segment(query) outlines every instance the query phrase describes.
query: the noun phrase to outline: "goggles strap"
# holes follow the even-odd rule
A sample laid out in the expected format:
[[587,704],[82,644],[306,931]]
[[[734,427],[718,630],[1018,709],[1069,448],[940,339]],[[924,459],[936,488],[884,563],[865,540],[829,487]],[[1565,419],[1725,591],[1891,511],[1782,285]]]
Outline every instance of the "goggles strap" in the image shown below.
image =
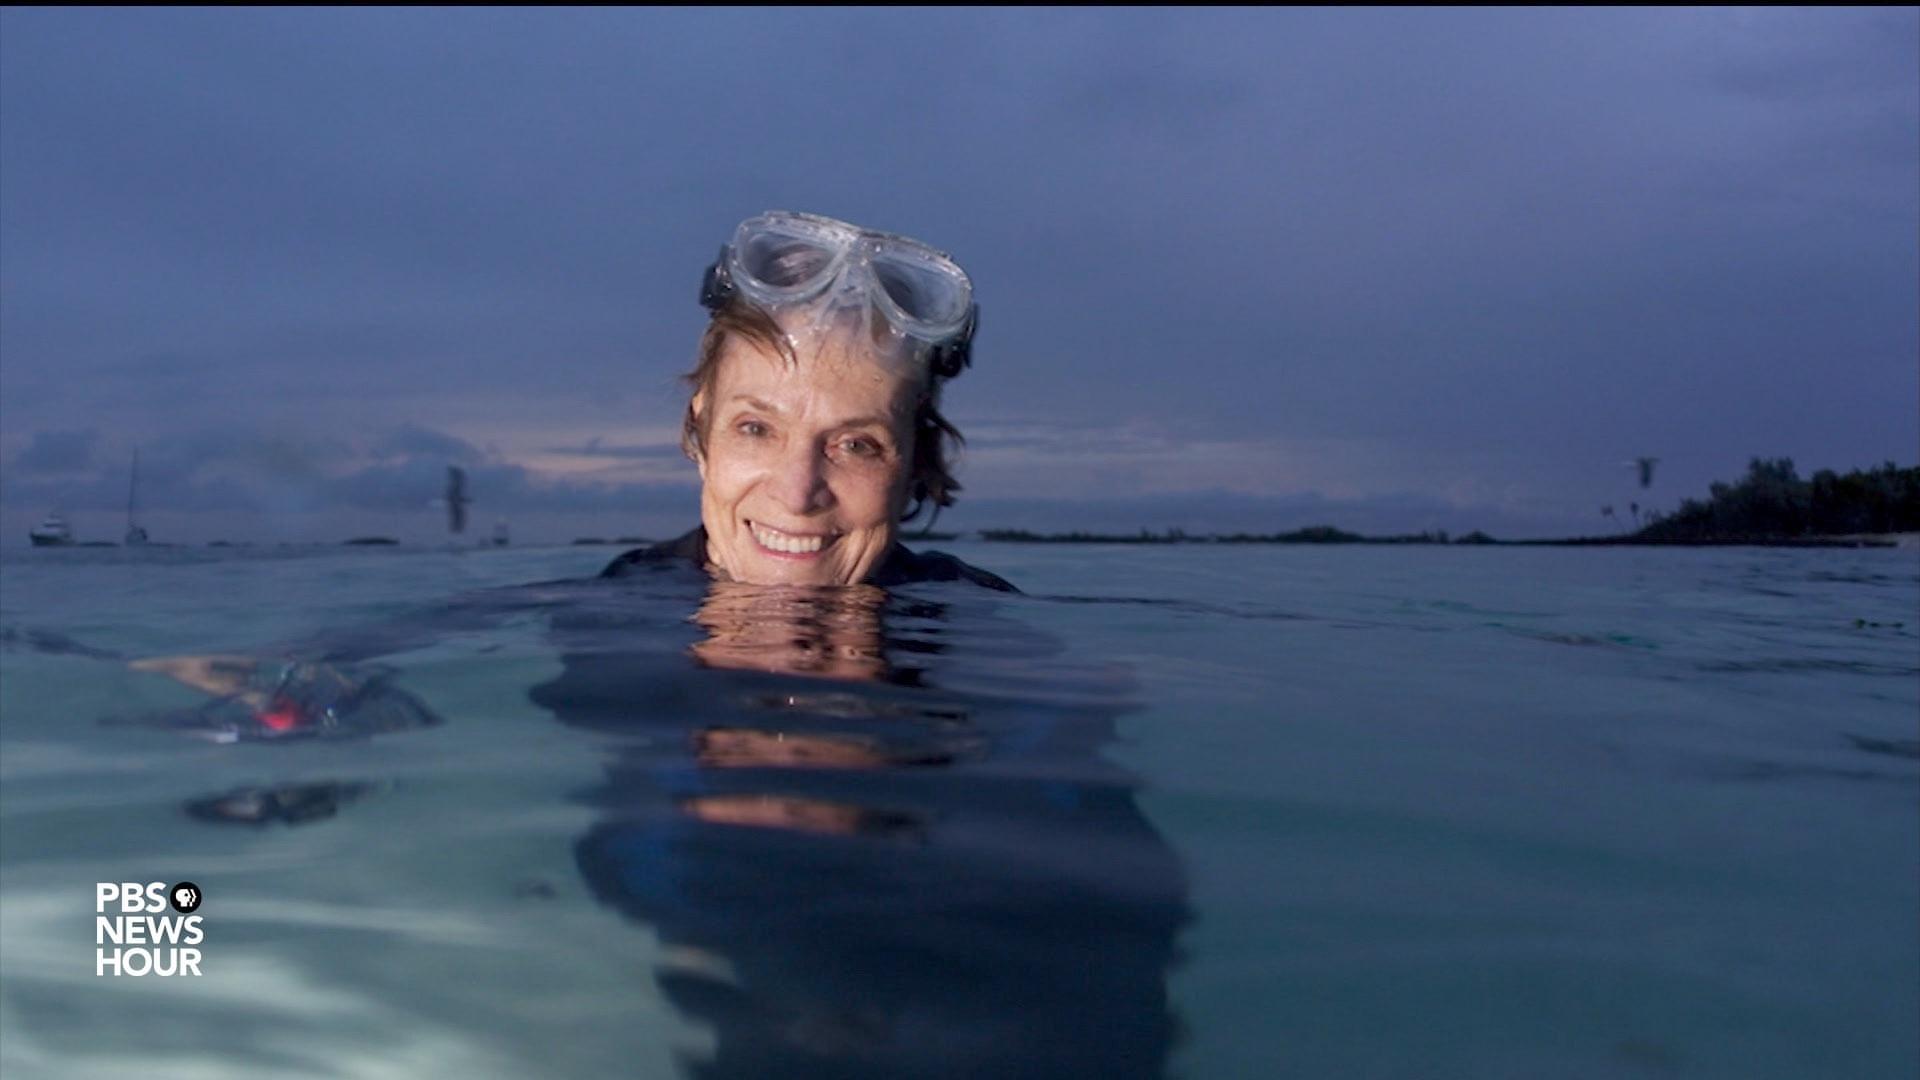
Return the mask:
[[728,267],[729,245],[722,244],[718,258],[707,269],[703,277],[700,295],[700,303],[709,310],[715,312],[719,311],[736,292]]
[[933,348],[929,358],[933,373],[938,377],[948,379],[954,378],[971,364],[971,344],[977,325],[979,308],[977,302],[970,305],[966,321],[960,331],[949,341]]

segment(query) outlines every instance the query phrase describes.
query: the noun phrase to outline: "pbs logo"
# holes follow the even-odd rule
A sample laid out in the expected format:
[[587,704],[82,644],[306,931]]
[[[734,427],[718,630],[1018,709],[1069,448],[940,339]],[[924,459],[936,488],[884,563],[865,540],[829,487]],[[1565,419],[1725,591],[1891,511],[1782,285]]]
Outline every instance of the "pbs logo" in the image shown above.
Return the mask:
[[194,882],[184,881],[173,886],[170,895],[171,905],[175,911],[183,915],[192,913],[201,905],[202,895],[199,888]]

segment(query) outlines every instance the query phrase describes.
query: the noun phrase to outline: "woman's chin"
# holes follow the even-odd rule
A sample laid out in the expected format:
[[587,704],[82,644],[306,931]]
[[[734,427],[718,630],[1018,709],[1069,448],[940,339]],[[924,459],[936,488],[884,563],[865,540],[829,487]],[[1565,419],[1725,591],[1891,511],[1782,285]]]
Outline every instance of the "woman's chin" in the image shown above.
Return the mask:
[[767,586],[824,586],[842,584],[838,580],[826,575],[788,569],[778,569],[771,571],[750,571],[743,575],[736,575],[734,579],[747,584]]
[[735,572],[729,574],[736,581],[758,585],[834,585],[847,584],[836,561],[818,553],[811,557],[798,557],[754,549],[738,560]]

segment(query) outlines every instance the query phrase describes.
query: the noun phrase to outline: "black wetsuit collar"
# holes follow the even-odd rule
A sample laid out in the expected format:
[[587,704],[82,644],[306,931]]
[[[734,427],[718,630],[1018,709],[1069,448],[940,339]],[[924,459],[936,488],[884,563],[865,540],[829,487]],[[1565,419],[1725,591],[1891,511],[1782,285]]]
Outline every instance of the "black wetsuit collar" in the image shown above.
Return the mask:
[[[896,541],[880,565],[867,579],[868,584],[884,587],[920,582],[961,580],[999,591],[1016,592],[1020,591],[1002,578],[941,552],[915,553]],[[689,564],[707,573],[713,573],[707,559],[707,533],[703,526],[698,526],[674,540],[626,552],[618,557],[602,572],[601,577],[623,577],[648,565]]]

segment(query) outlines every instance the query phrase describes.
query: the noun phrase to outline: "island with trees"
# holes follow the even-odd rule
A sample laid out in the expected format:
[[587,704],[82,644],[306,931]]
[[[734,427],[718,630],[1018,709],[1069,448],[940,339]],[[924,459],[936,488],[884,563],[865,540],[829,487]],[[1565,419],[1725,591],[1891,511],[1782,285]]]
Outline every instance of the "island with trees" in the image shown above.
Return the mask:
[[1630,538],[1647,543],[1717,543],[1870,536],[1920,531],[1920,468],[1902,468],[1891,461],[1871,470],[1856,470],[1843,475],[1822,469],[1808,479],[1799,478],[1791,458],[1754,459],[1750,462],[1747,475],[1735,483],[1712,483],[1708,500],[1686,499],[1673,514],[1656,515]]

